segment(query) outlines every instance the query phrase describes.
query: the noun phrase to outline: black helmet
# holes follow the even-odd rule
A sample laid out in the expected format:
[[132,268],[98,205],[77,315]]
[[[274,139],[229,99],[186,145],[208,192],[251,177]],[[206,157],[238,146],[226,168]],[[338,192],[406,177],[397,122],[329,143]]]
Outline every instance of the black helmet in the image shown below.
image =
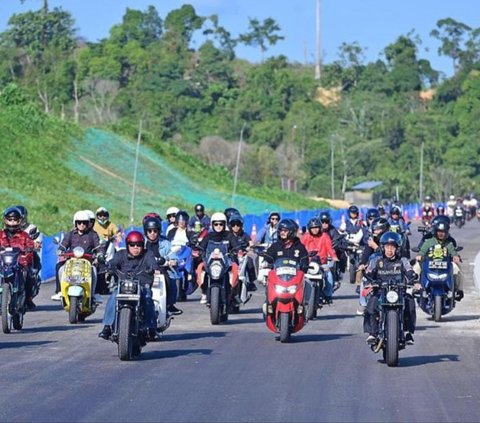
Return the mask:
[[13,207],[18,208],[16,209],[20,210],[20,211],[22,215],[22,219],[25,224],[28,223],[28,211],[26,207],[22,205],[17,205]]
[[380,213],[378,209],[376,208],[371,208],[367,210],[366,215],[367,220],[370,219],[375,219],[380,217]]
[[[6,209],[5,210],[3,214],[4,222],[4,226],[7,231],[16,231],[21,228],[20,227],[24,218],[22,212],[18,207],[14,206]],[[18,223],[11,223],[10,219],[14,219],[18,221]]]
[[188,224],[189,218],[189,216],[187,212],[183,210],[181,210],[177,212],[175,216],[175,222],[177,223],[180,221],[185,221],[186,224]]
[[353,213],[358,215],[359,213],[359,208],[355,205],[353,205],[348,208],[348,213],[349,215]]
[[274,216],[278,218],[278,221],[280,221],[281,217],[279,212],[275,212],[274,210],[274,212],[270,212],[268,218],[268,223],[271,223],[271,218]]
[[438,216],[434,216],[431,222],[432,227],[438,223],[444,223],[449,225],[450,223],[450,219],[448,216],[442,215],[436,215]]
[[194,210],[196,212],[202,212],[202,214],[205,210],[205,208],[203,204],[199,203],[195,205]]
[[426,197],[425,195],[424,201],[429,202],[431,201],[431,198],[428,194]]
[[318,217],[314,217],[310,219],[307,224],[307,228],[310,232],[310,229],[315,228],[321,228],[321,221]]
[[161,234],[162,230],[162,224],[160,219],[155,217],[149,217],[144,220],[143,225],[144,233],[147,234],[148,229],[157,229]]
[[322,211],[318,217],[321,223],[326,223],[331,224],[332,222],[332,218],[329,212],[328,211],[324,211],[323,213]]
[[224,209],[224,212],[223,212],[227,219],[227,222],[228,224],[232,215],[240,215],[241,217],[241,213],[235,208],[231,207]]
[[447,216],[436,216],[439,218],[435,223],[432,223],[432,229],[434,234],[438,231],[442,231],[448,234],[450,228],[450,224],[448,220],[447,222],[446,219],[439,219],[445,217]]
[[228,222],[228,226],[230,227],[235,224],[237,224],[241,227],[243,227],[244,220],[242,216],[238,213],[232,213],[229,218],[227,216]]
[[392,216],[394,214],[398,214],[399,216],[401,215],[401,211],[399,207],[395,205],[391,207],[390,212],[390,216]]
[[296,236],[299,228],[297,223],[292,219],[282,219],[279,224],[278,226],[278,230],[279,234],[282,230],[287,230],[288,232],[287,236],[287,240],[293,240]]
[[389,231],[383,234],[380,239],[380,247],[383,255],[385,252],[385,246],[388,244],[392,244],[396,246],[396,256],[399,257],[400,255],[400,248],[402,244],[402,240],[401,236],[397,233]]
[[[374,236],[376,236],[381,235],[385,233],[390,229],[390,225],[387,219],[382,217],[381,217],[374,219],[371,224],[371,230]],[[377,235],[375,232],[377,230],[381,230],[381,233]]]

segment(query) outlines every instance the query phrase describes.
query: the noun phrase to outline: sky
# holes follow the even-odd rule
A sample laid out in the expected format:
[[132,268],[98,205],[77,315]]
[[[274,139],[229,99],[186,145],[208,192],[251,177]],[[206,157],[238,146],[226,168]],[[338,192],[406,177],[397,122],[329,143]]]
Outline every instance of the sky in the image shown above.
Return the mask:
[[[435,28],[437,20],[449,17],[475,28],[480,26],[480,7],[475,0],[321,0],[321,50],[322,62],[330,63],[338,59],[338,48],[344,42],[349,43],[356,42],[365,49],[366,63],[381,58],[381,51],[400,36],[414,30],[422,40],[418,57],[430,60],[433,68],[442,72],[448,77],[453,74],[452,59],[439,56],[437,52],[440,43],[428,34]],[[49,0],[49,8],[60,6],[71,13],[76,22],[77,34],[92,42],[107,37],[111,26],[120,23],[126,8],[145,11],[149,5],[155,6],[161,17],[165,18],[169,11],[179,8],[186,3],[192,5],[200,16],[218,15],[220,24],[230,31],[233,37],[248,31],[249,18],[265,19],[271,17],[278,23],[285,38],[267,51],[266,57],[283,53],[291,61],[313,63],[315,59],[316,27],[316,0],[192,0],[188,1],[174,0]],[[0,33],[7,28],[9,18],[12,14],[39,9],[43,4],[43,0],[27,0],[22,4],[20,0],[0,0]],[[235,50],[238,57],[257,62],[261,59],[260,50],[242,45]],[[201,40],[197,37],[195,47],[199,46]]]

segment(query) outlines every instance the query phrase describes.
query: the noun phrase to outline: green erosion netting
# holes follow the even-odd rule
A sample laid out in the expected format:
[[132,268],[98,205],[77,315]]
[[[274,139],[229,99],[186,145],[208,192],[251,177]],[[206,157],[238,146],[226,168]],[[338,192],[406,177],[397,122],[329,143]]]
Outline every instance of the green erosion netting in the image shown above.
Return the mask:
[[[108,198],[103,198],[92,193],[88,194],[90,200],[110,208],[125,216],[129,216],[136,148],[136,141],[127,141],[114,134],[91,128],[86,134],[85,138],[74,143],[74,150],[67,160],[67,166],[79,174],[87,177],[109,194]],[[140,150],[136,185],[134,215],[136,222],[147,212],[156,211],[163,215],[166,208],[173,205],[203,203],[210,211],[221,210],[231,205],[231,195],[204,186],[184,175],[167,162],[158,154],[146,147],[140,145]],[[235,195],[235,205],[242,213],[259,214],[279,207],[273,204],[240,195]]]

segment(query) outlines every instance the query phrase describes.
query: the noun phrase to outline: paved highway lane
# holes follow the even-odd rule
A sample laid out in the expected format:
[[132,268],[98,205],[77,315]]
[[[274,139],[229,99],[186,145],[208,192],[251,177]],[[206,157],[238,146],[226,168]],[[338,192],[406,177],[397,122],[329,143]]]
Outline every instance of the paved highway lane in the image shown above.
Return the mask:
[[399,368],[388,368],[365,344],[361,318],[356,316],[357,298],[351,285],[344,283],[338,292],[333,305],[322,310],[319,318],[311,322],[287,344],[280,344],[264,324],[260,310],[264,295],[258,291],[239,315],[231,316],[229,323],[214,327],[209,322],[208,310],[198,303],[198,295],[183,305],[184,314],[176,318],[160,342],[148,344],[139,359],[132,362],[120,362],[116,355],[116,344],[99,339],[103,306],[83,324],[69,325],[67,314],[49,299],[53,289],[53,284],[44,285],[37,301],[38,310],[25,316],[25,330],[7,335],[0,334],[0,373],[3,390],[0,399],[0,421],[61,421],[110,422],[114,421],[225,422],[255,421],[259,422],[368,421],[415,422],[480,421],[480,298],[473,285],[471,264],[480,248],[480,224],[472,221],[464,229],[451,231],[465,249],[463,269],[466,275],[466,297],[443,322],[435,323],[418,308],[418,327],[415,337],[416,344],[400,352]]

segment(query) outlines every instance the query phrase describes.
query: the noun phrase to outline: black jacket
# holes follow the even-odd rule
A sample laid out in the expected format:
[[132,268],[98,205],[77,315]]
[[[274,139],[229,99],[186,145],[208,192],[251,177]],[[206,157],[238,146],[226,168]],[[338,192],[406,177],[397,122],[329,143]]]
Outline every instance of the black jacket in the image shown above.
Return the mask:
[[303,245],[298,237],[295,237],[292,244],[286,249],[284,241],[280,240],[276,241],[267,249],[266,253],[268,257],[265,257],[266,261],[273,264],[276,259],[281,258],[286,258],[294,260],[300,262],[300,269],[304,272],[308,271],[309,263],[308,252],[304,245]]
[[[74,229],[66,234],[60,245],[62,247],[67,251],[70,251],[79,246],[82,247],[87,254],[92,254],[99,245],[100,241],[98,234],[92,230],[89,230],[82,234],[78,233],[77,229]],[[94,252],[100,253],[104,253],[104,248],[99,248]]]
[[230,253],[233,249],[237,249],[240,245],[235,236],[229,231],[223,230],[225,231],[219,232],[212,231],[208,233],[205,237],[200,243],[201,250],[206,250],[209,241],[218,242],[222,242],[228,244],[228,250]]
[[[131,272],[135,274],[142,272],[138,277],[142,284],[151,284],[153,281],[153,274],[156,270],[160,270],[154,254],[150,251],[146,251],[141,255],[137,257],[134,257],[129,254],[127,250],[121,250],[116,252],[112,260],[107,264],[114,274],[117,269],[124,273],[129,273]],[[121,278],[121,274],[117,276]]]

